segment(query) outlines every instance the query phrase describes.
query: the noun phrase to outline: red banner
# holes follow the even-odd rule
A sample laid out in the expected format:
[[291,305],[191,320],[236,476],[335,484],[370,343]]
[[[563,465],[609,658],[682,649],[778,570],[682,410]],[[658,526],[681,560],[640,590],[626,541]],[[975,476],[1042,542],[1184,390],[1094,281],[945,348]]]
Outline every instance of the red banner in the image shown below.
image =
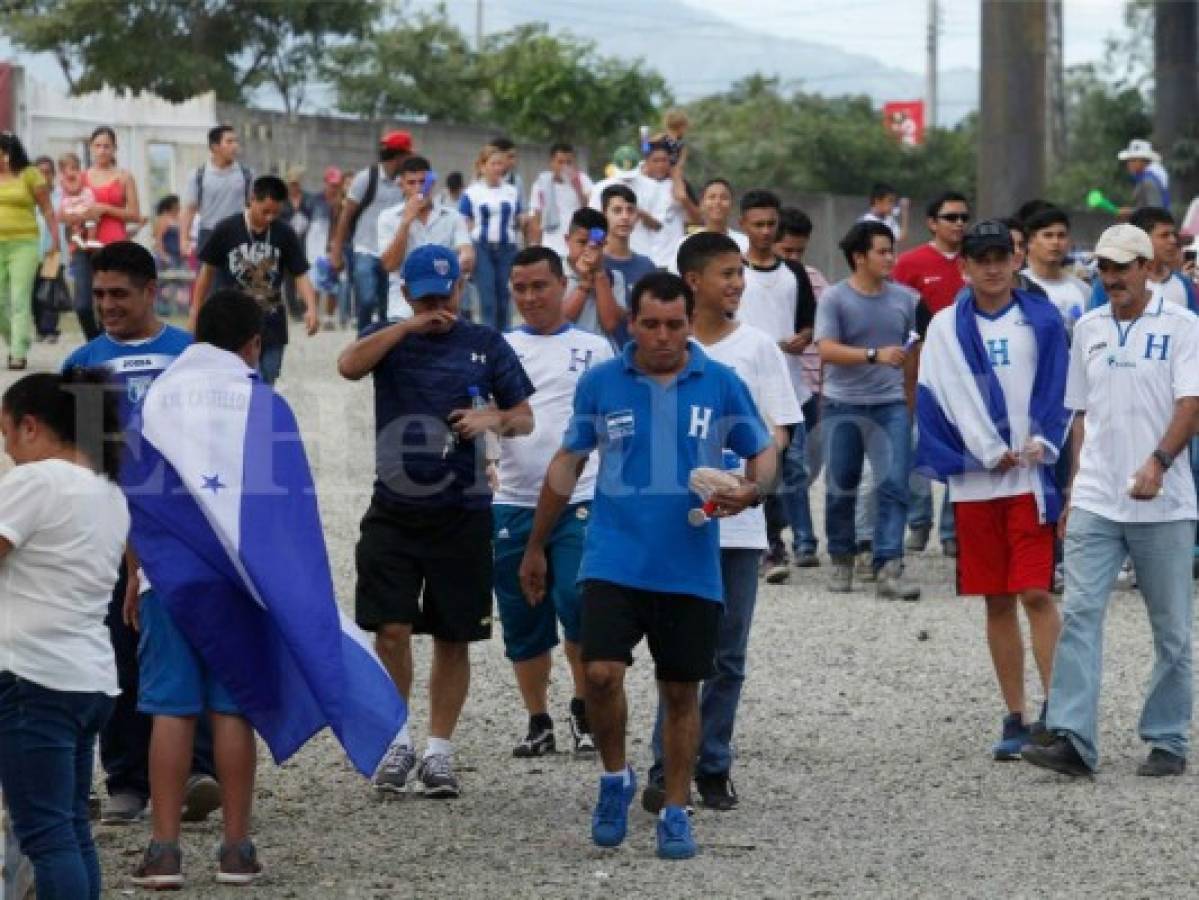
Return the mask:
[[924,102],[920,100],[914,101],[894,101],[886,102],[883,107],[883,119],[886,130],[902,145],[912,147],[923,145],[925,127]]
[[12,68],[11,64],[0,62],[0,131],[15,131]]

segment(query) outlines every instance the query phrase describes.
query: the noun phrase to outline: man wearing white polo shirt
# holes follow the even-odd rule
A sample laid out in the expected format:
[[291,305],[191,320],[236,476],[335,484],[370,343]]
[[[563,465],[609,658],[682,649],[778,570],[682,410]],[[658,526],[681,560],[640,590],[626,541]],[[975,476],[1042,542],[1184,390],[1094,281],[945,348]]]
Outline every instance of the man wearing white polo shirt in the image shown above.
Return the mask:
[[1126,554],[1133,560],[1153,631],[1155,663],[1139,725],[1140,736],[1152,749],[1137,773],[1149,776],[1178,775],[1184,772],[1192,714],[1191,628],[1192,606],[1191,550],[1195,531],[1196,495],[1186,447],[1199,424],[1199,318],[1181,306],[1153,298],[1146,283],[1153,254],[1152,243],[1144,231],[1125,222],[1104,231],[1094,252],[1110,305],[1087,313],[1075,325],[1065,403],[1075,414],[1073,437],[1075,458],[1069,509],[1058,523],[1064,531],[1066,576],[1063,629],[1056,649],[1046,725],[1055,738],[1049,747],[1026,747],[1022,757],[1032,764],[1070,775],[1091,775],[1099,761],[1097,717],[1102,670],[1102,622],[1116,575]]

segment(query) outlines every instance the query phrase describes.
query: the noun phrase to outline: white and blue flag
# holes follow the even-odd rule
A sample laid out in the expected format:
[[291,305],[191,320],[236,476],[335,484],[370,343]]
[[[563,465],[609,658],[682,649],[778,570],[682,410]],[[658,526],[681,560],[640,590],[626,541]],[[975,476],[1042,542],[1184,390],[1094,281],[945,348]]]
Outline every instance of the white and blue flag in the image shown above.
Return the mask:
[[290,407],[237,356],[204,343],[189,347],[152,385],[128,430],[129,449],[121,477],[133,516],[132,542],[144,571],[179,628],[266,743],[276,761],[282,763],[325,726],[333,730],[357,770],[370,776],[406,719],[406,705],[362,632],[338,610],[312,477],[296,421]]

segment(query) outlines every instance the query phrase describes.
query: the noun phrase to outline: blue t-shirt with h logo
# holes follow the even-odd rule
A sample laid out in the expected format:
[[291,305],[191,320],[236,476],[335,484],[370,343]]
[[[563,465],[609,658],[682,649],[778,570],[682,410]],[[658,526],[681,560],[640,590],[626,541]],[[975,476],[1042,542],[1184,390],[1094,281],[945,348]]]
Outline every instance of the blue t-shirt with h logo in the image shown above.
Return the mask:
[[164,325],[158,334],[149,339],[131,342],[120,342],[104,333],[71,353],[63,363],[62,371],[67,372],[76,368],[98,368],[107,372],[113,385],[120,389],[120,420],[123,426],[127,426],[131,415],[140,408],[141,401],[152,383],[193,341],[192,335],[183,329],[170,325]]
[[746,386],[733,370],[709,358],[694,341],[689,343],[689,361],[679,374],[665,385],[639,370],[634,361],[636,343],[628,343],[620,357],[594,367],[578,384],[572,417],[562,444],[572,453],[599,452],[600,463],[595,496],[579,578],[602,580],[642,590],[690,595],[722,603],[718,524],[714,520],[696,528],[688,523],[688,512],[701,501],[687,486],[691,471],[698,467],[725,468],[724,449],[748,460],[768,447],[772,438]]

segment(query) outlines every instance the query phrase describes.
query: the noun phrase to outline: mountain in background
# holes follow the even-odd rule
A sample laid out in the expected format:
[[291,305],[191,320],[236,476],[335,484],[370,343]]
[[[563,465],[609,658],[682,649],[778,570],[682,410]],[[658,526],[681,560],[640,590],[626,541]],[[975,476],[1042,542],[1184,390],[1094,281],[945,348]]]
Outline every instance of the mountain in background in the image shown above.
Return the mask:
[[[879,105],[884,101],[920,99],[924,94],[924,76],[866,55],[842,51],[835,46],[773,35],[738,25],[677,0],[607,0],[603,5],[572,0],[544,3],[533,0],[506,0],[485,5],[485,32],[502,31],[532,20],[545,22],[553,32],[566,31],[595,42],[601,54],[630,59],[640,58],[663,75],[678,100],[684,102],[727,90],[735,82],[754,73],[778,77],[784,87],[828,96],[867,95]],[[979,106],[979,76],[976,69],[953,69],[940,72],[938,124],[954,125]],[[465,34],[474,35],[474,3],[450,3],[448,13]],[[923,67],[923,45],[912,46],[907,62],[914,70]]]

